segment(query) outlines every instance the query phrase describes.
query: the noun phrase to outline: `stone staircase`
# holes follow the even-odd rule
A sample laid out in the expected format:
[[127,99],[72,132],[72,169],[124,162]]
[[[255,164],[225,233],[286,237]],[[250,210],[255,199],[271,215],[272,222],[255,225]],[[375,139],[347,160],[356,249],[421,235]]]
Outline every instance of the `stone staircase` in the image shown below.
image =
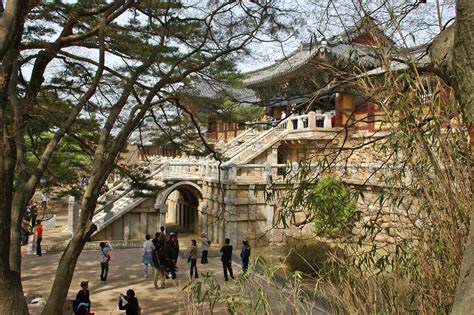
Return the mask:
[[229,159],[227,163],[234,164],[243,164],[248,163],[269,148],[282,139],[288,133],[288,129],[284,126],[277,126],[266,131],[255,134],[249,139],[242,143],[238,146],[231,149],[227,151],[226,156]]
[[[102,204],[94,212],[93,222],[97,227],[96,233],[100,231],[108,225],[124,214],[137,206],[146,200],[146,198],[135,196],[135,192],[129,187],[129,181],[123,181],[115,186],[99,198],[98,204]],[[162,177],[163,166],[159,165],[150,175],[152,181],[156,183],[159,182]],[[151,164],[150,167],[153,167],[157,164]]]
[[220,150],[224,155],[224,156],[228,158],[234,156],[238,151],[241,145],[245,144],[247,141],[251,141],[254,138],[260,134],[260,132],[255,129],[252,128],[248,129],[244,132],[224,145]]

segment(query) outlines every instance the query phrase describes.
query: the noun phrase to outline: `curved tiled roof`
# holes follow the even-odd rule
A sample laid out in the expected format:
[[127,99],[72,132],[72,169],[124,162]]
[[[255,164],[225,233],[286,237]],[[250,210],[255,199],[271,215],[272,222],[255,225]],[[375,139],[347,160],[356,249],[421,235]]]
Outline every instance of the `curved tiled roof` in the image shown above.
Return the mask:
[[212,80],[208,80],[198,77],[192,79],[190,84],[184,86],[182,90],[183,93],[200,97],[217,99],[218,98],[225,98],[233,100],[242,104],[243,105],[247,105],[254,104],[259,101],[259,99],[253,90],[245,88],[237,88],[225,83],[219,82]]
[[391,41],[377,27],[374,20],[370,17],[366,17],[359,22],[356,26],[340,34],[333,37],[326,41],[325,39],[311,45],[307,44],[301,45],[299,49],[292,53],[288,56],[267,67],[251,72],[247,72],[247,77],[244,82],[248,87],[283,77],[290,73],[298,70],[313,59],[322,49],[327,54],[338,59],[357,61],[364,65],[376,66],[376,58],[372,57],[375,47],[354,43],[352,41],[362,34],[361,30],[367,27],[375,27],[375,31],[379,34],[380,38],[386,41]]
[[247,77],[244,82],[247,87],[282,77],[290,73],[299,69],[306,64],[313,60],[318,53],[323,49],[328,54],[338,59],[358,61],[357,62],[367,66],[376,66],[376,58],[374,58],[374,47],[357,44],[349,44],[340,42],[338,43],[323,45],[319,44],[318,46],[309,48],[309,45],[302,46],[299,50],[293,53],[285,59],[282,60],[268,67],[252,72],[247,73]]

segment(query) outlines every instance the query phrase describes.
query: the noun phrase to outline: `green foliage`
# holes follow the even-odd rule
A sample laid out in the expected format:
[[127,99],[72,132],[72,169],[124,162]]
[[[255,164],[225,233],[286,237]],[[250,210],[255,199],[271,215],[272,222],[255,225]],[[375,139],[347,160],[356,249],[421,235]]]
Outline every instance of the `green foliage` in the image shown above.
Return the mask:
[[354,225],[358,218],[358,213],[356,206],[356,197],[350,187],[339,179],[329,178],[325,178],[318,182],[311,195],[311,200],[315,226],[318,234],[330,237],[344,236],[350,233]]
[[[85,116],[78,118],[68,134],[58,145],[51,159],[45,176],[49,178],[48,185],[54,186],[75,184],[80,176],[88,172],[91,166],[92,158],[84,146],[89,146],[91,147],[98,135],[99,123],[96,119]],[[65,120],[72,106],[69,102],[62,101],[50,93],[39,98],[37,104],[28,112],[28,116],[34,117],[28,125],[25,137],[25,142],[28,147],[28,165],[30,170],[33,170],[54,133],[55,129],[59,128],[58,124]],[[76,140],[80,138],[80,143]]]
[[133,191],[135,196],[140,197],[153,197],[161,190],[160,186],[156,185],[151,182],[152,178],[150,169],[141,165],[135,165],[129,167],[126,171],[127,175],[131,178],[131,187],[130,187]]

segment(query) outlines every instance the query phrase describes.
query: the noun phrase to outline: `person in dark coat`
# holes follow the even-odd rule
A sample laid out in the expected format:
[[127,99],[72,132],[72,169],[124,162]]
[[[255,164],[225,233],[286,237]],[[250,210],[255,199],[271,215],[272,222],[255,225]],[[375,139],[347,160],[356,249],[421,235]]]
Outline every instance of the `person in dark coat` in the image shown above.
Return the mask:
[[228,272],[232,280],[233,279],[234,279],[231,259],[232,261],[232,252],[233,248],[230,244],[230,239],[226,238],[225,241],[225,245],[221,248],[220,252],[222,253],[221,260],[222,262],[225,281],[228,281]]
[[77,315],[89,314],[90,312],[91,307],[91,303],[89,295],[88,285],[88,281],[83,281],[80,283],[81,289],[78,293],[77,292],[76,298],[73,304],[74,313]]
[[251,252],[251,248],[249,244],[248,245],[248,241],[245,240],[242,242],[243,244],[242,250],[240,256],[242,260],[242,269],[244,273],[247,271],[249,263],[249,259]]
[[[126,291],[127,295],[120,294],[119,303],[119,308],[120,310],[124,310],[126,311],[126,315],[138,315],[139,313],[139,304],[137,298],[136,299],[134,290],[130,289]],[[123,298],[127,303],[128,304],[123,305]]]

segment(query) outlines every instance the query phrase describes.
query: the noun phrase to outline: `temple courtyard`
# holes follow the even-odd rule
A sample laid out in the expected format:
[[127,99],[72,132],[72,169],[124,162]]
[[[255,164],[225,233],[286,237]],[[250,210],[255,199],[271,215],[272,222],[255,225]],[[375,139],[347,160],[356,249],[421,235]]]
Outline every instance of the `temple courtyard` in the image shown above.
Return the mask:
[[[80,288],[79,283],[85,280],[89,281],[89,288],[92,305],[91,311],[96,315],[107,314],[120,314],[125,312],[118,309],[119,294],[131,288],[135,291],[143,314],[195,314],[198,309],[192,307],[191,301],[197,299],[190,296],[190,290],[185,288],[190,282],[189,275],[189,265],[185,258],[179,257],[178,262],[177,280],[166,279],[166,289],[155,289],[152,277],[144,278],[144,267],[142,261],[143,248],[115,248],[111,253],[111,258],[108,280],[105,284],[101,283],[99,276],[100,272],[99,251],[85,249],[80,256],[68,294],[68,298],[74,298]],[[64,246],[69,234],[63,231],[67,224],[67,212],[56,213],[56,224],[54,228],[46,229],[44,235],[44,254],[40,257],[30,253],[26,245],[22,249],[22,278],[24,291],[27,296],[38,295],[46,299],[50,292],[61,253],[57,248],[53,250],[57,245]],[[240,284],[233,281],[225,282],[220,259],[218,246],[214,245],[210,251],[209,263],[202,266],[198,258],[198,270],[201,275],[198,281],[204,282],[203,273],[213,272],[217,282],[221,287],[220,294],[231,299],[240,299],[242,290],[249,290],[255,287],[256,283],[265,290],[271,300],[283,301],[285,295],[291,300],[291,295],[280,288],[276,288],[270,284],[258,273],[253,274],[246,289],[246,283]],[[199,240],[198,235],[188,234],[180,236],[180,251],[185,252],[182,256],[186,257],[187,248],[192,238]],[[323,309],[315,305],[307,304],[301,314],[326,314]],[[236,278],[243,273],[239,262],[236,257],[233,264],[234,274]],[[39,304],[29,304],[30,314],[40,314],[43,306]],[[228,314],[223,303],[217,303],[213,314]],[[281,314],[283,310],[281,305],[286,304],[270,302],[274,310],[274,314]],[[211,313],[205,305],[197,313],[204,314]],[[253,255],[261,254],[260,249],[254,249]],[[240,254],[234,249],[234,257]]]

